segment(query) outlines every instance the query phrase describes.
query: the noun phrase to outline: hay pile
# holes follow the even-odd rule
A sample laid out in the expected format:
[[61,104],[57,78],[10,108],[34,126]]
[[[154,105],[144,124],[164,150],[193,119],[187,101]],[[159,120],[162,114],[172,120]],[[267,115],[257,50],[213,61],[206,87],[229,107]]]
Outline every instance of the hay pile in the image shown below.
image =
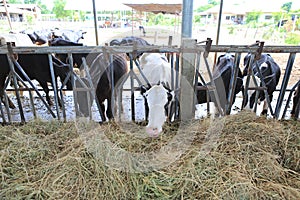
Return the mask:
[[34,121],[21,126],[2,126],[0,132],[0,199],[92,199],[244,199],[300,199],[300,123],[295,121],[277,121],[256,117],[252,113],[243,112],[223,118],[214,123],[209,119],[194,121],[184,124],[164,127],[166,132],[160,137],[156,139],[146,137],[141,126],[129,124],[121,124],[109,123],[100,127],[82,122],[76,122],[63,123],[55,121],[51,122]]

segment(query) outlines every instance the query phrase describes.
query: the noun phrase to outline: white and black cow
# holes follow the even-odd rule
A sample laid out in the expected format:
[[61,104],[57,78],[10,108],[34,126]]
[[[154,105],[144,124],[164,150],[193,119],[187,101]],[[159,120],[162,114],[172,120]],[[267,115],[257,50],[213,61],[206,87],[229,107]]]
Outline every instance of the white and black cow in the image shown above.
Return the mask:
[[[230,87],[230,83],[233,76],[234,68],[234,59],[235,59],[234,55],[230,54],[229,52],[218,57],[217,61],[216,66],[213,72],[213,80],[215,84],[217,93],[220,101],[220,106],[224,113],[225,113],[225,109],[228,102]],[[199,104],[206,103],[208,99],[210,102],[214,102],[216,106],[216,99],[213,91],[208,92],[210,98],[207,98],[207,91],[203,90],[198,90],[197,93],[197,103]],[[243,86],[242,73],[239,67],[238,68],[236,84],[233,96],[233,104],[235,101],[236,96],[241,90],[242,92]],[[199,82],[197,86],[203,86],[203,84]],[[212,84],[210,81],[207,85],[207,86],[211,86]]]
[[[271,103],[273,96],[273,92],[275,91],[280,79],[281,71],[279,66],[274,60],[271,56],[270,54],[262,54],[260,58],[255,62],[253,62],[252,68],[255,80],[256,81],[258,86],[262,87],[262,81],[259,77],[259,75],[257,67],[258,66],[262,75],[262,78],[265,83],[265,85],[267,89],[267,93]],[[244,96],[243,106],[247,109],[253,109],[253,108],[255,101],[255,97],[256,95],[255,90],[249,90],[245,98]],[[264,101],[263,108],[263,109],[261,113],[262,115],[266,115],[268,111],[268,107],[264,91],[262,90],[258,90],[258,103]],[[244,65],[245,67],[243,71],[243,76],[247,76],[250,63],[251,54],[247,54],[244,59]],[[255,87],[255,84],[254,79],[250,77],[249,87]],[[246,77],[244,77],[244,85],[246,82]]]
[[86,34],[86,31],[80,30],[59,29],[58,29],[57,28],[53,29],[49,29],[31,30],[24,30],[19,33],[27,34],[31,40],[33,44],[39,45],[43,45],[49,43],[47,42],[51,40],[54,38],[60,38],[64,40],[76,43],[78,43],[80,39],[84,39],[84,34]]
[[53,31],[53,38],[60,38],[74,43],[78,43],[80,41],[78,40],[84,39],[84,35],[88,32],[82,30],[78,30],[62,29],[58,29]]
[[146,120],[148,120],[148,123],[146,127],[146,131],[149,135],[153,137],[157,137],[162,130],[162,127],[167,118],[171,118],[169,111],[174,103],[175,100],[174,95],[174,91],[171,91],[172,76],[171,73],[171,64],[167,62],[167,58],[163,54],[157,53],[144,53],[140,59],[140,65],[142,72],[146,77],[149,83],[143,82],[144,85],[141,88],[141,92],[145,99],[146,114]]

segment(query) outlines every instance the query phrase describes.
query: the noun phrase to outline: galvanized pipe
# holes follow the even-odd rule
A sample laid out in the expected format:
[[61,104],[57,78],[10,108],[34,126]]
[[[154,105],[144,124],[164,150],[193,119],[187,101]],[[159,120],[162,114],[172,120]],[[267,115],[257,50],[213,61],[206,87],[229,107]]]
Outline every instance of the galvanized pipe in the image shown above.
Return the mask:
[[191,38],[192,36],[192,29],[193,11],[193,0],[183,0],[182,9],[182,31],[181,29],[182,34],[182,38]]

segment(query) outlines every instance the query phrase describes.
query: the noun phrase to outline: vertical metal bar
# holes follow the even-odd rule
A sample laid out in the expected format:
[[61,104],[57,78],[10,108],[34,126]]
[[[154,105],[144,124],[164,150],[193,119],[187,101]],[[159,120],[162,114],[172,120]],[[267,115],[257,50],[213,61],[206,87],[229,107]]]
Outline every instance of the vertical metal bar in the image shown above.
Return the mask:
[[233,71],[231,76],[229,88],[229,92],[227,102],[225,107],[226,109],[226,114],[228,115],[230,114],[233,102],[233,100],[235,93],[236,86],[238,73],[239,71],[239,67],[240,63],[241,53],[236,53],[235,56],[235,60],[233,68]]
[[218,109],[220,114],[223,116],[224,116],[224,111],[222,110],[220,101],[218,92],[217,92],[215,83],[213,77],[212,73],[209,67],[209,64],[205,56],[204,59],[206,66],[207,70],[210,80],[213,90],[217,106]]
[[113,115],[114,118],[115,111],[114,113],[115,109],[115,91],[114,76],[114,60],[113,55],[110,55],[109,58],[110,62],[109,60],[109,66],[108,66],[110,71],[111,87],[111,108]]
[[[121,88],[122,88],[124,84],[127,80],[130,75],[131,74],[127,73],[122,80],[120,84]],[[121,109],[119,109],[118,117],[120,121],[121,119]],[[118,104],[121,105],[122,101],[122,100],[120,97],[118,100]],[[122,89],[120,89],[120,93],[122,93]],[[122,94],[119,94],[119,98],[120,96]]]
[[[13,82],[15,89],[15,91],[17,99],[19,110],[20,112],[21,122],[26,122],[23,109],[21,102],[20,95],[17,82],[17,79],[15,75],[14,65],[12,61],[10,56],[7,55],[7,57],[10,67],[11,72],[12,70]],[[11,48],[11,46],[7,46],[10,48]]]
[[[266,88],[266,86],[263,75],[262,74],[258,65],[258,62],[256,62],[255,65],[256,66],[258,75],[259,75],[262,86],[262,87]],[[270,110],[271,115],[274,116],[274,113],[272,108],[271,105],[270,99],[266,89],[264,89],[265,98],[267,102],[268,106]]]
[[296,87],[298,87],[298,86],[300,83],[300,81],[298,81],[291,89],[291,90],[288,97],[286,101],[286,103],[282,116],[283,120],[286,114],[287,108],[289,107],[289,103],[291,99],[293,93]]
[[93,5],[93,9],[94,21],[94,27],[95,31],[96,45],[98,46],[99,45],[98,36],[98,31],[97,18],[97,14],[95,0],[92,0]]
[[54,93],[54,97],[55,103],[57,114],[58,120],[60,120],[59,108],[58,99],[58,95],[56,81],[54,69],[53,67],[52,54],[49,53],[48,55],[49,63],[51,77],[52,81],[52,85]]
[[[219,41],[220,33],[222,17],[223,7],[223,0],[221,0],[220,3],[219,11],[218,20],[217,32],[216,41],[216,45],[219,45]],[[217,52],[215,52],[214,59],[214,65],[212,66],[215,66],[217,58]]]
[[31,90],[29,89],[28,91],[30,99],[31,106],[33,114],[35,119],[37,118],[36,112],[34,104],[33,97]]
[[174,90],[175,86],[175,76],[174,71],[175,73],[174,60],[174,55],[175,54],[171,53],[171,56],[170,56],[170,52],[168,55],[171,57],[170,62],[171,64],[171,90]]
[[[12,122],[11,115],[9,107],[9,102],[8,102],[9,100],[6,92],[5,91],[4,89],[4,94],[5,108],[6,110],[9,123],[10,123]],[[9,75],[7,80],[6,81],[5,85],[3,89],[5,88],[6,90],[9,80],[11,80],[12,72],[12,70]]]
[[131,93],[131,105],[132,117],[132,121],[135,121],[135,102],[134,87],[134,81],[132,73],[134,73],[133,68],[133,61],[132,54],[130,54],[130,77]]
[[181,29],[182,34],[182,38],[191,38],[192,36],[192,29],[193,11],[193,0],[183,0],[182,13],[182,31]]
[[[175,70],[175,97],[177,100],[178,98],[180,103],[181,100],[180,100],[179,89],[179,69],[180,55],[178,54],[176,54]],[[179,110],[179,106],[178,101],[175,101],[175,110]],[[180,117],[180,113],[177,113],[177,115],[175,115],[174,119],[179,119]]]
[[296,53],[290,53],[288,61],[285,72],[281,86],[280,91],[276,105],[275,110],[275,118],[278,119],[279,117],[280,112],[284,96],[285,91],[287,87],[288,82],[289,80],[293,65],[296,55]]
[[243,98],[242,109],[240,110],[244,110],[243,109],[246,105],[245,106],[245,102],[248,98],[248,90],[249,86],[250,78],[253,78],[251,77],[255,75],[253,75],[253,71],[252,67],[255,55],[253,54],[251,54],[250,57],[250,59],[248,63],[248,70],[246,80],[246,84],[244,86],[244,91]]

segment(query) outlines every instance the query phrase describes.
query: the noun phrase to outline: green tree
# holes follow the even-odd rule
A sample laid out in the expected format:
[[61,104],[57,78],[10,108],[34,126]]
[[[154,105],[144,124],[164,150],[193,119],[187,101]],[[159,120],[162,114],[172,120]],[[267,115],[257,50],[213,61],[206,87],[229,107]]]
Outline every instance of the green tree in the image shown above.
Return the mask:
[[39,0],[24,0],[24,3],[27,4],[38,4],[42,2]]
[[8,0],[7,3],[14,4],[19,4],[23,2],[20,0]]
[[257,23],[259,18],[262,13],[259,11],[252,11],[254,12],[249,12],[246,16],[246,22],[247,24],[252,23]]
[[291,9],[292,3],[293,2],[288,2],[286,3],[285,3],[280,7],[284,10],[288,12],[286,13],[289,13]]
[[51,12],[47,7],[45,4],[39,4],[39,6],[41,9],[41,13],[44,14],[50,14]]
[[274,12],[273,14],[272,12],[272,17],[274,20],[274,22],[278,22],[281,18],[282,17],[282,13],[280,12]]
[[208,5],[201,6],[195,10],[197,11],[195,12],[202,12],[207,10],[215,6],[211,4],[206,4]]
[[64,8],[66,4],[66,0],[54,0],[53,3],[53,7],[52,11],[56,16],[56,18],[62,19],[64,18],[71,17],[71,11],[69,10],[64,10]]
[[213,0],[208,0],[208,4],[201,6],[196,9],[197,12],[202,12],[207,10],[215,6],[220,4],[220,2]]
[[216,5],[220,4],[220,2],[215,0],[208,0],[208,4],[215,6]]

